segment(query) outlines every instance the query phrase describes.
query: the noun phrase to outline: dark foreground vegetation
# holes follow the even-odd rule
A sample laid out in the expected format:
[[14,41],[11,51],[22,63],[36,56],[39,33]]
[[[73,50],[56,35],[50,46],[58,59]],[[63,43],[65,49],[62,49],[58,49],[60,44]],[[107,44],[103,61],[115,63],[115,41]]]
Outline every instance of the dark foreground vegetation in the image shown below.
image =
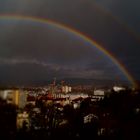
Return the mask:
[[38,113],[33,112],[33,106],[31,105],[26,106],[25,108],[29,114],[30,118],[30,124],[28,127],[25,121],[21,129],[16,129],[16,125],[17,107],[11,104],[7,104],[6,102],[1,99],[0,102],[0,139],[32,139],[36,140],[65,139],[69,140],[76,139],[83,139],[106,140],[104,139],[113,140],[124,140],[133,139],[131,140],[139,139],[140,131],[140,91],[135,92],[130,90],[120,91],[122,92],[117,93],[113,91],[102,100],[96,102],[92,102],[90,98],[84,99],[80,104],[80,108],[74,109],[72,105],[67,105],[63,107],[58,104],[50,104],[46,106],[42,101],[37,101],[36,104],[37,107],[40,108],[41,112],[37,114]]

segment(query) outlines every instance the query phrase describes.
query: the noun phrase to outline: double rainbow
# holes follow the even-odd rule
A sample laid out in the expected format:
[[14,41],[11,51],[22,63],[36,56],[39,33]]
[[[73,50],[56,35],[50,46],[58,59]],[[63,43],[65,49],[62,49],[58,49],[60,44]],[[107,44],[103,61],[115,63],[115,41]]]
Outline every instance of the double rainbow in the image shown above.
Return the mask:
[[28,21],[32,23],[33,21],[33,23],[42,24],[44,25],[45,24],[53,25],[55,27],[65,31],[73,34],[79,37],[90,44],[94,47],[95,47],[108,57],[120,70],[126,77],[130,82],[132,85],[132,86],[136,87],[137,85],[136,81],[134,79],[122,63],[121,63],[115,58],[111,52],[107,51],[104,47],[98,44],[97,42],[86,35],[82,33],[81,32],[74,29],[63,24],[61,24],[57,22],[55,22],[51,20],[35,17],[26,16],[10,15],[0,15],[0,21],[7,20],[15,20]]

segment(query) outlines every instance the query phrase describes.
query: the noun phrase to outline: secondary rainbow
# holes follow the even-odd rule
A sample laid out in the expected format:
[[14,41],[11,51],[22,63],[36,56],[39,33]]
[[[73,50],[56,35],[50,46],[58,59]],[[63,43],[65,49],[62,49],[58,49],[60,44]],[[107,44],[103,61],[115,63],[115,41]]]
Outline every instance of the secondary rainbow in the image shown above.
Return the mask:
[[134,79],[124,66],[124,65],[119,62],[114,56],[100,45],[94,40],[89,37],[83,33],[63,24],[59,23],[58,22],[47,19],[36,17],[25,16],[17,15],[0,15],[0,21],[3,20],[22,20],[29,21],[37,23],[45,24],[49,24],[54,26],[58,28],[74,34],[75,35],[79,37],[85,41],[89,43],[95,47],[108,57],[124,74],[126,77],[131,83],[135,88],[137,86],[137,84]]
[[136,39],[139,43],[140,41],[140,36],[136,33],[137,32],[133,30],[132,27],[131,27],[126,23],[124,23],[126,22],[122,20],[117,16],[116,16],[113,14],[108,10],[102,6],[99,5],[101,4],[95,3],[94,2],[94,7],[95,5],[98,10],[99,8],[99,12],[100,11],[106,15],[108,17],[110,17],[108,18],[115,22],[125,30],[125,32],[129,34],[133,37],[135,38],[133,39]]

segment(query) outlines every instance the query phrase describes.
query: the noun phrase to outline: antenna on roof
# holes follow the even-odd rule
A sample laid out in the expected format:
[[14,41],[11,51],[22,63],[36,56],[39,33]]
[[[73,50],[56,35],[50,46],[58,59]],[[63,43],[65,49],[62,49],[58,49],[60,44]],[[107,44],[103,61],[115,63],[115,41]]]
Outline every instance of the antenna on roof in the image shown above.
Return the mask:
[[56,77],[54,77],[53,84],[55,87],[56,83]]

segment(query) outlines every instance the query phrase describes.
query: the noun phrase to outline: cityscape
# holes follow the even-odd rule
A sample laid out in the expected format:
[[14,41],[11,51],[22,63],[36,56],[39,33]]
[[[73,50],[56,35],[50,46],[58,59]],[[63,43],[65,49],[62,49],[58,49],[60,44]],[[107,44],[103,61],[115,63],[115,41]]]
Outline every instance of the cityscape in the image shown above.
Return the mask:
[[60,140],[125,140],[140,140],[140,45],[140,1],[136,0],[58,0],[0,0],[0,139],[3,140]]
[[56,83],[55,78],[52,83],[46,86],[42,87],[20,87],[0,88],[0,125],[1,137],[6,139],[22,139],[20,138],[29,139],[79,139],[86,139],[86,138],[99,140],[106,139],[127,139],[131,138],[136,139],[139,135],[140,102],[139,104],[140,97],[140,90],[131,87],[123,86],[117,86],[115,85],[111,88],[103,87],[97,88],[91,85],[81,85],[71,86],[63,81],[60,83]]

